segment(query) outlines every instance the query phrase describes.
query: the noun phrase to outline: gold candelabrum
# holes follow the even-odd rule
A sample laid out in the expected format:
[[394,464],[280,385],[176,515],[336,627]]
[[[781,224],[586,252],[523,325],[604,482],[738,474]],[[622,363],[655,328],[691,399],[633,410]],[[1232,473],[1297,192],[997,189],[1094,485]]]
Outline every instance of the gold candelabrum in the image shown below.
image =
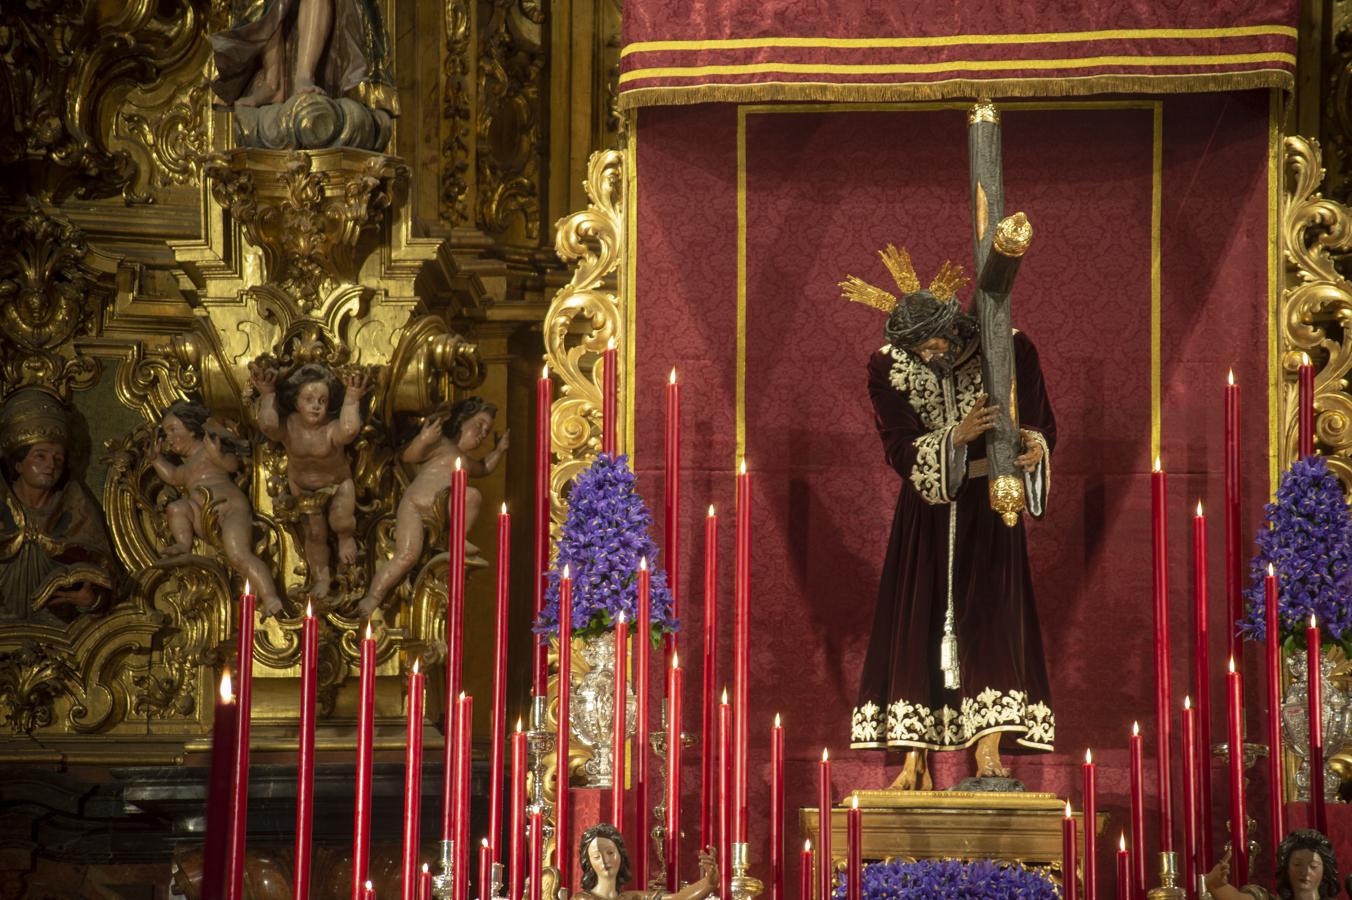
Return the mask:
[[1185,889],[1176,883],[1179,879],[1177,855],[1171,851],[1161,851],[1159,855],[1160,877],[1161,885],[1150,890],[1147,895],[1150,900],[1185,900],[1187,893]]
[[731,844],[731,857],[732,875],[729,883],[732,900],[751,900],[761,894],[764,889],[764,884],[760,880],[749,874],[750,865],[748,844],[744,842],[736,842]]

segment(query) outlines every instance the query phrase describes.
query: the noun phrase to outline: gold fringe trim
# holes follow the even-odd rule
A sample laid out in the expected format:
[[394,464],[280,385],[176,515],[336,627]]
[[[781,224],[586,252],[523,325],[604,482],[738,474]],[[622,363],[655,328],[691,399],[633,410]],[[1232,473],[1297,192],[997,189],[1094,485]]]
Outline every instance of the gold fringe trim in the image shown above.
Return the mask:
[[1250,71],[1178,74],[1110,74],[1069,77],[986,79],[961,78],[930,82],[901,82],[885,84],[861,84],[809,82],[757,82],[741,84],[707,84],[632,88],[623,91],[617,100],[621,110],[650,106],[798,101],[899,102],[1011,97],[1066,97],[1108,93],[1149,94],[1194,93],[1276,88],[1289,93],[1294,89],[1294,78],[1291,72],[1274,68]]

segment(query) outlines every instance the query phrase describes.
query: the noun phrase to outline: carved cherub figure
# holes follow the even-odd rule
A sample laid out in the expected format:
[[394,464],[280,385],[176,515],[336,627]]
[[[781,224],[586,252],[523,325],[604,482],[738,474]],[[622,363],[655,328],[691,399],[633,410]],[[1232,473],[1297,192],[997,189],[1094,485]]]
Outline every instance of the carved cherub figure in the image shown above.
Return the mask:
[[[414,479],[405,490],[396,511],[395,550],[392,558],[378,567],[360,607],[361,616],[369,616],[381,605],[389,591],[410,571],[422,554],[425,540],[424,521],[431,514],[439,495],[450,487],[457,459],[471,477],[484,476],[494,471],[509,446],[510,430],[497,440],[493,449],[480,460],[469,458],[468,453],[480,447],[492,427],[496,406],[474,395],[455,404],[443,403],[429,413],[419,432],[402,453],[404,462],[421,465]],[[482,502],[481,491],[471,486],[466,489],[466,532],[474,524]],[[467,556],[478,554],[478,548],[466,540],[465,551]]]
[[[211,421],[211,412],[201,403],[178,401],[166,410],[151,448],[151,464],[162,480],[181,491],[181,497],[167,505],[166,520],[174,542],[160,554],[166,560],[191,554],[194,538],[217,539],[229,565],[246,578],[262,602],[263,616],[271,616],[282,612],[281,600],[268,567],[252,550],[252,506],[231,475],[239,470],[245,445]],[[176,466],[161,455],[161,444],[183,461]],[[212,514],[217,521],[214,530],[207,521]]]
[[311,573],[311,591],[319,598],[328,596],[333,575],[329,536],[336,538],[339,564],[350,567],[357,559],[354,479],[345,448],[358,436],[362,426],[361,400],[369,388],[369,374],[363,369],[347,369],[341,380],[328,367],[308,362],[296,368],[279,383],[277,371],[269,366],[251,366],[251,382],[259,393],[257,417],[260,430],[270,439],[281,443],[286,450],[289,491],[298,499],[308,494],[328,494],[327,510],[303,514],[303,552]]

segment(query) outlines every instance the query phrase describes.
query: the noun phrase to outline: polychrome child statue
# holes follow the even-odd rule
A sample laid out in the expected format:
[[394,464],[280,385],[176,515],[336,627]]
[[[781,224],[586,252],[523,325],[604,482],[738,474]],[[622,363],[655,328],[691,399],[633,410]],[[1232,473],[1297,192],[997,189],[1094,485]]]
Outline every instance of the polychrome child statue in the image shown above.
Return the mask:
[[719,868],[712,846],[699,855],[700,878],[676,892],[668,892],[660,887],[640,886],[642,890],[623,890],[622,886],[632,878],[625,842],[618,829],[608,823],[600,823],[584,831],[581,839],[579,856],[582,875],[581,890],[572,895],[573,900],[673,900],[701,900],[715,893],[719,887]]

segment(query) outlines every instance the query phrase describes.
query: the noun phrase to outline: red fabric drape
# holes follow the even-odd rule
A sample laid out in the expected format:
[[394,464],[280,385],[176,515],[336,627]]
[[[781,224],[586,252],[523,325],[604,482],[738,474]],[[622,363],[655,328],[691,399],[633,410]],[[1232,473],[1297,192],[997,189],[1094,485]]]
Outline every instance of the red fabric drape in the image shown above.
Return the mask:
[[825,100],[907,100],[986,96],[1060,96],[1110,92],[1192,92],[1292,86],[1296,59],[1298,0],[1215,0],[1206,4],[1139,0],[1076,0],[1057,4],[1010,0],[958,4],[947,0],[901,3],[878,0],[630,0],[625,6],[620,82],[621,105],[636,106],[726,101]]

